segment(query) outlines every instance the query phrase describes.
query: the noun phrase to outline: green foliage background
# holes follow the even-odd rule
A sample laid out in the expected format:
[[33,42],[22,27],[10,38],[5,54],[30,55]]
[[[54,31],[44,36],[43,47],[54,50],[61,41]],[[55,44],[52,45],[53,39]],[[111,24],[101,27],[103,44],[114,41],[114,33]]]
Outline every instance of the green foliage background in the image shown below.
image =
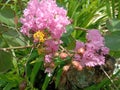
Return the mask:
[[[56,63],[56,68],[54,73],[54,77],[49,77],[42,71],[44,70],[43,65],[43,55],[38,55],[37,51],[36,50],[32,48],[16,49],[5,50],[1,49],[2,48],[10,48],[14,47],[27,46],[32,44],[29,38],[26,37],[21,34],[20,31],[21,24],[20,24],[19,20],[22,15],[22,13],[25,8],[27,4],[28,0],[0,0],[0,89],[5,90],[19,90],[19,86],[25,82],[27,83],[26,88],[26,90],[38,90],[34,87],[34,83],[37,83],[40,88],[41,86],[41,90],[45,90],[49,87],[50,83],[55,76],[56,78],[55,83],[55,87],[59,86],[60,77],[62,73],[62,68],[64,64],[66,63],[61,61],[58,57],[55,63]],[[85,41],[85,34],[84,29],[99,29],[104,36],[106,45],[110,48],[110,55],[111,55],[117,59],[120,58],[120,0],[57,0],[58,5],[63,7],[68,11],[68,15],[72,22],[72,24],[67,27],[66,28],[68,32],[67,33],[63,35],[62,39],[64,43],[63,46],[64,46],[69,50],[74,48],[76,39],[79,40]],[[117,89],[111,86],[114,84],[111,84],[110,80],[107,78],[97,85],[94,85],[85,89],[86,90],[98,90],[102,87],[102,90],[115,90]],[[113,82],[117,87],[118,90],[120,89],[120,78],[117,78],[117,80]],[[113,76],[113,79],[117,77],[119,77],[119,69],[117,74]],[[39,72],[39,78],[37,81],[36,77]],[[58,68],[59,64],[62,67]],[[26,75],[23,74],[26,72]],[[78,27],[80,28],[75,28]],[[70,38],[65,38],[68,37]]]

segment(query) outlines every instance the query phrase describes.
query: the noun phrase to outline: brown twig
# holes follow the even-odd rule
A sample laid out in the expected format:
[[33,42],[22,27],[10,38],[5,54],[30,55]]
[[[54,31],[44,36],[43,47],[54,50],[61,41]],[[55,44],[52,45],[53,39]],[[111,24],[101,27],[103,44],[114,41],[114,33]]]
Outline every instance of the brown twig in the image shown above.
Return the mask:
[[108,74],[101,65],[101,68],[104,73],[111,82],[116,90],[118,90],[117,86],[114,84],[114,82]]
[[64,47],[60,45],[61,50],[64,52],[66,52],[70,57],[71,53],[70,55],[69,51],[67,51]]
[[28,45],[30,46],[24,46],[12,47],[4,48],[0,48],[0,50],[7,51],[8,50],[17,49],[21,49],[30,48],[34,46],[32,45]]

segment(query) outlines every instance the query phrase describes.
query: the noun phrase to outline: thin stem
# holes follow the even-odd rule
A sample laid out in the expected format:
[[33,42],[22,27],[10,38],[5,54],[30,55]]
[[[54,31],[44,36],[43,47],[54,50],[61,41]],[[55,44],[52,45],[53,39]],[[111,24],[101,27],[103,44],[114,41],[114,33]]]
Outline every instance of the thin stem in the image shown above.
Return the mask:
[[116,86],[111,78],[108,74],[101,65],[101,68],[104,73],[111,82],[116,90],[118,90],[117,86]]
[[65,51],[69,56],[71,55],[64,47],[60,45],[60,48],[63,50],[61,51]]
[[87,32],[89,30],[84,28],[78,27],[73,28],[76,30],[81,30]]
[[112,10],[113,18],[115,18],[115,0],[112,0]]
[[12,47],[4,48],[0,48],[0,50],[7,51],[7,50],[16,49],[21,49],[30,48],[34,46],[32,45],[28,45],[30,46],[24,46]]
[[120,19],[120,0],[118,0],[118,19]]
[[107,14],[109,17],[109,18],[113,17],[111,15],[111,8],[110,1],[108,0],[106,0],[106,10]]

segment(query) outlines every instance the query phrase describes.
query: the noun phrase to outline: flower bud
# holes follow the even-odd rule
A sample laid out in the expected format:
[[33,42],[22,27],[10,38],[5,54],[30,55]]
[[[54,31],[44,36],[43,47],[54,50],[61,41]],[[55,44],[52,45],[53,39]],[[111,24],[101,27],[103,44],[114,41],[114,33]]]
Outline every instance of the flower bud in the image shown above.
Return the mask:
[[85,49],[83,48],[79,48],[77,51],[78,54],[83,54],[85,51]]
[[59,56],[59,53],[57,51],[54,55],[55,57]]
[[60,54],[60,58],[62,59],[64,59],[69,55],[63,52],[61,53]]
[[79,71],[81,71],[83,69],[79,62],[77,61],[72,61],[72,64],[74,67],[75,68]]
[[27,85],[26,81],[22,81],[24,82],[20,83],[19,88],[19,90],[25,90],[25,89]]
[[51,62],[50,65],[51,68],[54,68],[55,66],[54,62]]
[[71,24],[72,23],[74,22],[73,19],[69,19]]
[[80,67],[79,66],[79,62],[77,61],[72,61],[72,65],[76,68]]
[[70,66],[71,65],[66,65],[63,67],[63,71],[67,72],[69,70]]
[[79,67],[76,69],[79,71],[83,70],[83,68],[79,63]]

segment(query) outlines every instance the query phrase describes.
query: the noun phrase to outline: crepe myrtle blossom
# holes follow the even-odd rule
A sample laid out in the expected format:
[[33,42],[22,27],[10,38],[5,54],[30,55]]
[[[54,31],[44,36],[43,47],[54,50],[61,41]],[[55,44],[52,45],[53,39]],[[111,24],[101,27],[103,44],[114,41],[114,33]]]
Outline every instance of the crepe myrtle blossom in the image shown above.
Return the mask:
[[86,50],[81,54],[83,55],[78,54],[78,53],[74,55],[74,60],[79,61],[82,66],[86,66],[93,67],[97,65],[104,65],[105,61],[105,55],[109,53],[109,49],[105,46],[104,41],[104,39],[98,30],[90,30],[86,32],[88,33],[87,34],[86,36],[87,42],[85,43],[83,43],[79,41],[76,42],[75,52],[76,51],[81,48],[83,48]]
[[67,15],[67,11],[63,8],[62,7],[58,7],[56,3],[56,0],[30,0],[28,3],[27,7],[24,11],[23,13],[23,17],[20,20],[22,24],[21,31],[23,34],[28,36],[29,37],[33,36],[34,42],[36,42],[45,43],[46,49],[51,51],[49,52],[53,52],[52,51],[54,52],[57,51],[60,43],[58,42],[61,42],[60,39],[62,35],[62,34],[66,32],[66,26],[71,23],[70,22],[68,19]]
[[[40,46],[45,48],[45,55],[44,59],[45,63],[52,62],[53,56],[54,53],[58,50],[59,46],[60,45],[62,41],[60,39],[62,35],[62,34],[66,32],[66,26],[71,23],[70,22],[68,19],[67,15],[67,11],[62,7],[58,7],[56,3],[56,0],[30,0],[28,3],[27,8],[23,11],[23,15],[20,21],[22,23],[21,32],[25,35],[33,38],[33,42],[35,43],[39,43],[44,46]],[[50,68],[46,68],[45,72],[48,72],[50,77],[52,70],[51,68]]]
[[78,51],[80,50],[78,49],[85,48],[85,44],[84,43],[80,41],[76,41],[76,46],[74,50],[75,52],[73,59],[74,62],[74,60],[80,62],[79,64],[82,66],[84,66],[84,64],[82,60],[82,56],[83,52],[81,55]]
[[69,22],[67,15],[67,11],[64,8],[60,7],[57,6],[56,1],[57,0],[40,0],[42,1],[36,0],[30,0],[28,3],[28,5],[26,9],[25,9],[23,13],[23,17],[20,20],[22,24],[23,24],[21,28],[21,32],[26,35],[29,36],[32,34],[36,33],[38,31],[42,31],[46,32],[45,31],[49,32],[52,38],[56,38],[59,39],[62,35],[62,34],[66,32],[66,28],[65,30],[66,25],[70,24],[70,20]]
[[44,58],[45,62],[46,63],[50,63],[52,60],[52,56],[53,58],[52,54],[47,54],[49,55],[45,55],[45,60]]
[[54,53],[59,49],[59,45],[63,42],[61,40],[57,40],[49,39],[50,40],[46,40],[45,44],[44,42],[46,49],[47,53]]

